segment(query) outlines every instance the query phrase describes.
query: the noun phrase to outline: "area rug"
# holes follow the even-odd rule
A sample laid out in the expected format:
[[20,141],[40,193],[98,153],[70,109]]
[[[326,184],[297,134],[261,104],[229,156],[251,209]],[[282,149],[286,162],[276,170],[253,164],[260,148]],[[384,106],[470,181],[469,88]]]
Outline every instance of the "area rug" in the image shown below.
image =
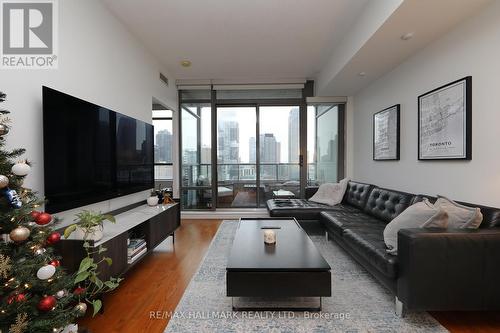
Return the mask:
[[274,312],[270,311],[252,312],[233,312],[230,298],[226,297],[225,268],[238,221],[224,221],[215,236],[199,269],[191,281],[175,311],[170,313],[158,313],[159,316],[170,317],[170,322],[164,332],[316,332],[446,332],[445,328],[425,312],[407,314],[404,318],[397,317],[394,312],[394,297],[343,250],[335,244],[321,236],[311,236],[312,240],[332,268],[332,297],[323,298],[323,308],[321,312]]

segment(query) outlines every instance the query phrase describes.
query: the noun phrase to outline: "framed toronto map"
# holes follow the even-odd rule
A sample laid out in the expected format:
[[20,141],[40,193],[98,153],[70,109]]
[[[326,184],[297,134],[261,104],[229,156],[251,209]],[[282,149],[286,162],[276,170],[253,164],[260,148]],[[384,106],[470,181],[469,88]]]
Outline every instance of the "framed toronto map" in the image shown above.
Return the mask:
[[418,97],[418,160],[472,160],[472,99],[472,77],[469,76],[433,90]]
[[396,160],[400,160],[400,103],[373,114],[373,160],[379,161]]

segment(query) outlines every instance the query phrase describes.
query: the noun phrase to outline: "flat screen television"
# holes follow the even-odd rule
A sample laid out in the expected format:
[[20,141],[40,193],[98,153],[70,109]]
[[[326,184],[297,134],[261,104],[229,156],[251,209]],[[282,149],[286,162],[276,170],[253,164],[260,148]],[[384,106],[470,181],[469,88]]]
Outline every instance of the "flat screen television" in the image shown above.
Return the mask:
[[45,211],[53,213],[75,208],[154,187],[154,159],[153,126],[149,124],[47,87],[43,87],[43,128],[45,196],[47,200]]

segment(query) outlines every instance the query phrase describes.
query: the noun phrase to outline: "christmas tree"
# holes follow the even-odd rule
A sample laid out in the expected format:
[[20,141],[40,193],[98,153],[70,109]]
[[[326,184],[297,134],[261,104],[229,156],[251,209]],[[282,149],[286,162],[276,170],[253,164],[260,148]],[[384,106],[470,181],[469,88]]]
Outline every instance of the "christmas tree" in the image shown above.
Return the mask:
[[[29,174],[31,167],[28,161],[18,161],[26,150],[16,149],[11,151],[5,150],[5,137],[9,130],[8,111],[0,109],[0,234],[2,238],[0,242],[0,333],[20,333],[31,332],[35,333],[68,331],[69,325],[87,309],[85,303],[78,303],[81,296],[81,288],[74,289],[74,277],[65,273],[52,246],[60,240],[61,236],[54,228],[58,221],[49,214],[39,211],[43,201],[38,198],[36,193],[23,186],[24,178]],[[4,101],[6,95],[0,92],[0,103]]]

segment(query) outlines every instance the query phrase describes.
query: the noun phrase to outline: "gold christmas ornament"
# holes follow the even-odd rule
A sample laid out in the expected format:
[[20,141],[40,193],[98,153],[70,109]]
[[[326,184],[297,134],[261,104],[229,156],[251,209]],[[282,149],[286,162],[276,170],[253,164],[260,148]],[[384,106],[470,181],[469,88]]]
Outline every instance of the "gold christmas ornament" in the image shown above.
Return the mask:
[[8,186],[9,185],[9,181],[8,177],[4,176],[5,175],[0,175],[0,189],[2,189]]
[[19,226],[12,230],[9,235],[10,239],[15,242],[22,242],[26,240],[30,235],[30,231],[28,228],[21,226]]
[[74,309],[81,315],[84,315],[86,313],[87,309],[87,304],[82,302],[81,302],[77,304]]

